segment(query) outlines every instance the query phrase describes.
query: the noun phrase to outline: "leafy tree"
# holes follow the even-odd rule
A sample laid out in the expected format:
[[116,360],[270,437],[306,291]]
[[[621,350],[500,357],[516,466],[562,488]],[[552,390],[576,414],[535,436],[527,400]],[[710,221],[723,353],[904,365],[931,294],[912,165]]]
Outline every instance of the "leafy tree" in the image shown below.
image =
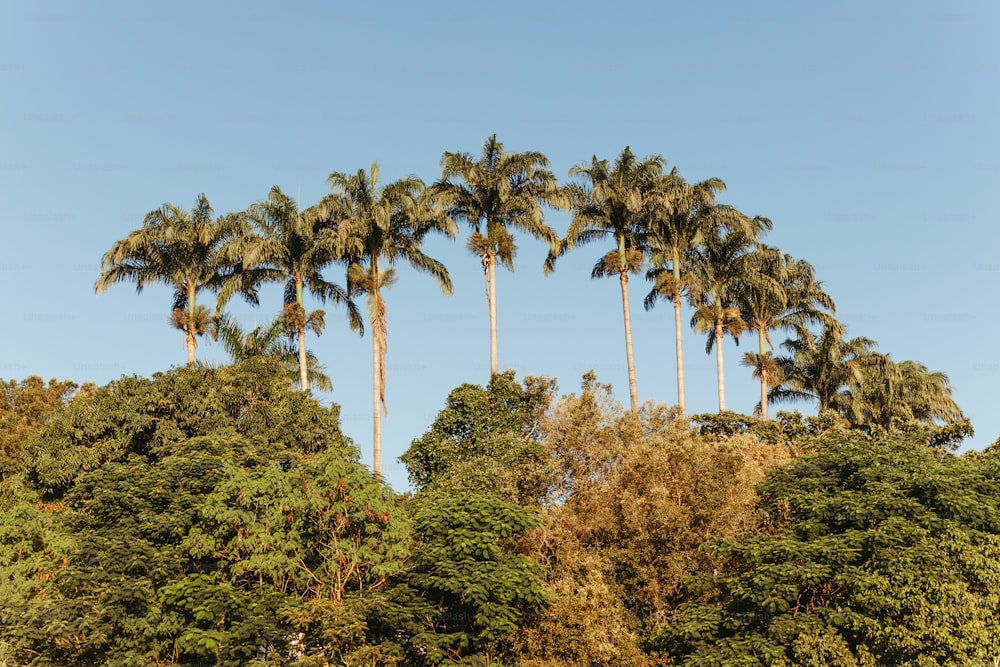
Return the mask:
[[[233,364],[237,364],[255,357],[271,357],[277,359],[286,371],[295,386],[299,386],[300,379],[298,356],[296,347],[288,342],[289,331],[287,325],[282,317],[276,318],[267,324],[256,326],[248,332],[243,329],[236,320],[224,312],[217,323],[217,334]],[[307,369],[311,388],[323,391],[331,391],[333,387],[331,380],[314,354],[307,350]]]
[[850,386],[857,386],[861,379],[862,365],[867,355],[872,354],[877,343],[863,336],[846,340],[843,325],[834,320],[823,326],[817,336],[806,327],[794,326],[795,337],[787,339],[782,345],[790,354],[776,357],[781,384],[769,391],[769,401],[776,402],[799,400],[816,400],[820,411],[837,408],[843,397],[842,393]]
[[683,603],[655,642],[681,665],[874,665],[878,664],[953,665],[987,664],[1000,656],[1000,640],[994,630],[1000,600],[1000,488],[997,457],[973,452],[960,458],[929,446],[935,430],[924,428],[922,433],[901,434],[873,441],[861,434],[827,436],[814,443],[816,453],[771,471],[761,489],[760,507],[773,530],[714,541],[706,553],[716,560],[718,568],[687,581],[690,601]]
[[771,222],[765,218],[750,219],[733,207],[715,204],[716,194],[726,188],[722,179],[713,178],[694,184],[687,183],[675,169],[661,177],[657,196],[653,199],[656,209],[650,221],[649,249],[651,266],[646,275],[654,284],[644,301],[644,307],[649,311],[660,297],[672,302],[674,314],[678,394],[678,404],[682,417],[686,414],[681,313],[682,299],[693,295],[691,268],[691,253],[700,246],[709,235],[718,235],[724,230],[734,230],[752,237],[771,226]]
[[443,292],[450,295],[452,291],[451,278],[443,264],[425,254],[420,247],[428,234],[436,231],[453,239],[456,232],[454,222],[424,195],[424,183],[415,177],[406,177],[380,187],[378,181],[378,165],[374,162],[369,173],[360,170],[353,176],[338,172],[331,173],[327,181],[334,192],[322,201],[319,207],[322,216],[335,224],[350,262],[348,270],[348,293],[367,294],[370,329],[373,347],[373,424],[374,470],[377,476],[382,474],[382,440],[381,419],[383,411],[387,414],[385,399],[385,358],[387,350],[388,324],[382,290],[392,285],[397,278],[393,265],[401,261],[433,277]]
[[518,552],[518,541],[539,522],[537,516],[526,508],[503,501],[494,496],[469,491],[445,494],[428,493],[417,497],[414,518],[415,535],[418,541],[410,584],[434,604],[429,630],[415,638],[425,653],[424,660],[428,665],[450,664],[483,666],[501,663],[511,650],[510,638],[526,616],[544,610],[548,600],[539,569],[528,557]]
[[797,260],[775,248],[760,245],[754,252],[744,256],[742,278],[736,289],[737,305],[748,330],[758,334],[758,352],[744,354],[744,364],[754,367],[754,374],[760,381],[760,401],[757,412],[763,419],[768,419],[768,392],[779,384],[778,365],[771,351],[774,347],[770,337],[770,331],[830,322],[834,304],[832,298],[823,290],[821,282],[815,279],[813,266],[802,260]]
[[[65,406],[80,387],[75,382],[68,380],[60,381],[52,378],[46,383],[40,376],[32,376],[20,381],[13,380],[0,381],[0,479],[5,478],[17,464],[17,460],[23,444],[29,437],[41,429],[45,423],[56,411]],[[93,386],[87,384],[84,392],[92,390]]]
[[216,319],[205,305],[198,304],[197,297],[201,291],[220,291],[219,309],[231,293],[240,292],[252,303],[256,303],[256,293],[253,286],[243,281],[243,277],[221,250],[237,233],[239,227],[236,215],[213,218],[213,211],[206,197],[201,193],[190,212],[168,203],[146,215],[142,228],[115,242],[102,259],[100,276],[95,284],[95,292],[101,293],[117,282],[134,282],[139,293],[146,285],[161,283],[174,289],[171,323],[185,334],[188,365],[194,365],[197,337],[212,332]]
[[852,424],[874,432],[889,433],[912,421],[928,424],[959,422],[965,417],[952,396],[952,390],[946,373],[932,372],[922,364],[912,361],[893,362],[888,354],[870,353],[862,359],[860,376],[838,398],[838,408]]
[[754,237],[735,231],[731,231],[706,236],[702,244],[691,253],[691,281],[693,286],[695,310],[691,323],[697,332],[706,334],[706,354],[710,353],[714,345],[716,356],[719,412],[726,412],[723,337],[728,333],[738,343],[740,336],[747,330],[747,326],[737,305],[736,296],[744,274],[746,256],[753,251],[757,243]]
[[498,262],[512,271],[517,248],[512,230],[516,230],[546,242],[552,249],[558,244],[558,235],[544,223],[543,206],[563,207],[563,201],[554,175],[548,169],[549,161],[543,154],[536,152],[509,153],[505,151],[495,134],[486,139],[479,160],[469,153],[445,152],[441,160],[442,178],[431,189],[442,200],[451,218],[465,221],[473,231],[466,246],[469,251],[480,257],[484,273],[490,317],[490,352],[491,376],[499,373],[497,336],[496,269]]
[[545,448],[539,441],[537,424],[548,406],[555,388],[554,382],[541,378],[526,378],[523,385],[515,380],[513,370],[493,376],[486,387],[470,384],[460,385],[449,394],[445,408],[440,411],[427,432],[413,441],[409,449],[400,457],[407,467],[411,484],[419,491],[434,488],[453,491],[472,490],[498,494],[507,500],[536,505],[546,494],[552,482],[548,473]]
[[299,664],[375,664],[402,655],[406,648],[394,635],[379,635],[381,609],[387,602],[387,591],[402,574],[411,550],[409,521],[388,490],[355,461],[343,456],[343,452],[329,449],[309,455],[290,455],[286,465],[248,465],[231,456],[222,464],[221,479],[201,505],[202,521],[191,529],[183,542],[193,557],[214,563],[211,573],[192,573],[171,588],[167,599],[173,607],[186,610],[187,626],[178,641],[190,646],[193,654],[202,638],[214,637],[220,648],[248,663],[264,645],[268,654],[295,654]]
[[546,510],[546,521],[532,538],[536,560],[548,565],[547,582],[556,595],[547,614],[526,625],[518,635],[521,660],[532,665],[617,664],[629,665],[669,664],[644,645],[668,621],[670,612],[682,598],[681,583],[689,573],[713,566],[699,549],[709,535],[734,535],[757,526],[753,505],[756,498],[754,488],[766,468],[789,458],[788,447],[766,443],[744,434],[725,439],[694,434],[674,409],[646,404],[637,420],[612,398],[610,389],[589,373],[580,394],[564,397],[554,405],[540,427],[544,442],[554,457],[559,483]]
[[551,252],[546,262],[546,270],[552,270],[557,257],[579,245],[611,237],[616,248],[603,256],[593,267],[591,278],[618,276],[621,289],[631,409],[633,416],[638,416],[639,407],[634,358],[628,290],[629,273],[638,273],[642,268],[649,232],[650,210],[653,206],[653,198],[663,173],[664,159],[657,154],[639,160],[627,146],[611,166],[608,161],[593,157],[590,163],[582,163],[570,169],[570,176],[580,176],[583,180],[565,187],[572,205],[573,217],[564,239],[558,250]]
[[344,288],[325,279],[322,273],[335,263],[347,261],[335,230],[325,222],[315,209],[300,211],[298,204],[274,185],[266,199],[251,206],[247,212],[253,228],[234,240],[227,248],[227,256],[241,259],[247,281],[256,285],[272,282],[284,283],[284,321],[297,341],[300,380],[299,385],[303,392],[308,390],[308,358],[304,337],[308,329],[319,335],[325,324],[325,312],[321,310],[306,312],[304,296],[306,290],[324,302],[328,299],[346,306],[351,328],[361,332],[364,328],[360,313]]
[[[265,591],[249,593],[226,579],[221,556],[195,551],[189,543],[194,527],[206,521],[217,486],[259,469],[282,470],[282,461],[294,467],[300,459],[331,457],[358,479],[364,474],[356,453],[340,433],[337,408],[324,408],[302,394],[289,391],[287,379],[275,361],[257,358],[235,367],[178,369],[151,379],[126,378],[78,397],[56,413],[23,448],[27,483],[5,509],[0,527],[0,577],[6,602],[0,614],[0,639],[18,665],[175,663],[246,664],[260,646],[281,645],[293,633],[288,620],[276,616],[281,600]],[[333,493],[336,488],[317,481],[317,494]]]

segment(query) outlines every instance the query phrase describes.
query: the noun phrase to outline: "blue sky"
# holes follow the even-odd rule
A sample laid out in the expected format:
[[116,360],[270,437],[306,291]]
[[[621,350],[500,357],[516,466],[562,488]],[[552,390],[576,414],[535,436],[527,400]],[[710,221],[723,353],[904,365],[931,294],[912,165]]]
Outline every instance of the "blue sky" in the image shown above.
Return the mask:
[[[246,3],[0,2],[0,299],[8,320],[0,335],[0,378],[37,375],[103,383],[125,374],[149,375],[185,361],[181,335],[168,326],[169,290],[116,286],[99,297],[92,293],[102,253],[166,201],[188,208],[203,191],[218,213],[242,209],[277,185],[309,206],[324,195],[330,171],[353,172],[378,160],[385,180],[413,173],[431,183],[444,150],[478,152],[484,139],[495,132],[508,150],[541,150],[561,180],[581,160],[615,157],[627,144],[640,156],[659,152],[691,182],[716,175],[729,185],[722,201],[775,222],[767,241],[815,265],[851,334],[871,337],[896,360],[913,359],[948,375],[978,434],[969,446],[983,448],[1000,435],[997,409],[1000,261],[994,199],[1000,180],[1000,5],[993,1],[792,3],[466,3]],[[448,265],[456,286],[454,297],[443,297],[428,278],[405,271],[387,296],[390,324],[385,452],[385,475],[397,490],[407,488],[405,470],[395,460],[428,426],[452,387],[488,377],[488,322],[480,265],[464,248],[465,229],[458,243],[431,241],[427,251]],[[553,276],[541,275],[544,247],[522,238],[515,273],[500,272],[498,289],[501,367],[558,378],[562,391],[574,391],[590,367],[627,402],[619,289],[615,280],[591,281],[588,271],[603,248],[587,246],[561,259]],[[346,431],[371,461],[371,342],[348,332],[342,312],[328,307],[327,331],[308,342],[333,377]],[[642,311],[643,282],[631,282],[640,397],[669,403],[676,400],[670,308]],[[705,354],[703,340],[689,333],[685,341],[690,411],[716,409],[714,358]],[[758,388],[734,344],[726,342],[728,407],[750,413]],[[280,310],[280,291],[266,292],[257,319],[267,321]],[[219,345],[202,343],[198,356],[217,362],[226,358]],[[548,222],[562,234],[569,218],[552,213]],[[235,307],[249,325],[256,313]]]

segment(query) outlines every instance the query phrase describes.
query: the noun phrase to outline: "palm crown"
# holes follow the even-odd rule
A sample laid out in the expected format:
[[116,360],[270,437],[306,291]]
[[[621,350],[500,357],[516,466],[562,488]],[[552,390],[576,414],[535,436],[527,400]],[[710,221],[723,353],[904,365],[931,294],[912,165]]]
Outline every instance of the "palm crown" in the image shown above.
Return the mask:
[[251,302],[256,303],[256,289],[244,280],[244,276],[235,263],[228,261],[223,249],[239,232],[238,216],[224,216],[215,220],[210,203],[204,194],[200,194],[190,212],[168,203],[146,215],[142,227],[112,245],[102,258],[100,276],[94,286],[99,294],[116,282],[134,282],[139,293],[149,284],[165,284],[173,289],[172,324],[185,333],[188,365],[194,364],[198,337],[211,331],[217,318],[204,306],[197,303],[197,296],[203,291],[219,292],[219,308],[235,292],[241,293]]
[[366,294],[368,298],[369,321],[373,344],[373,389],[374,467],[376,474],[381,474],[381,413],[386,413],[385,394],[385,357],[387,350],[388,325],[382,291],[396,281],[394,263],[404,262],[421,272],[431,275],[446,294],[452,293],[452,282],[444,265],[424,253],[421,247],[426,236],[433,231],[454,238],[456,231],[454,223],[431,197],[425,195],[423,182],[415,177],[405,177],[380,188],[378,182],[378,165],[373,163],[368,173],[361,169],[353,175],[337,172],[331,173],[327,181],[333,192],[317,205],[317,214],[336,230],[344,258],[349,261],[347,290],[351,294]]
[[558,246],[558,235],[544,222],[543,205],[562,208],[565,201],[554,176],[548,169],[548,159],[539,152],[507,153],[494,134],[485,142],[479,160],[469,153],[445,152],[441,160],[442,178],[432,188],[432,194],[441,201],[452,219],[466,222],[472,231],[466,246],[482,263],[490,316],[490,354],[492,375],[499,373],[496,297],[496,267],[499,262],[512,271],[517,249],[513,230],[547,242],[552,250]]

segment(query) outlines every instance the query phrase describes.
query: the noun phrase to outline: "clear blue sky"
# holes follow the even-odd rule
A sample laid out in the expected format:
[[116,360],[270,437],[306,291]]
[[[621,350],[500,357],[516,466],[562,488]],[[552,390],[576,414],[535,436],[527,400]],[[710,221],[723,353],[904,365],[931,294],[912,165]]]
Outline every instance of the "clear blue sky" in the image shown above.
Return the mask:
[[[242,209],[278,185],[308,206],[325,194],[330,171],[354,171],[378,160],[385,180],[412,173],[433,182],[444,150],[478,152],[485,138],[495,132],[508,150],[543,151],[562,180],[572,166],[593,156],[612,159],[628,144],[639,156],[659,152],[691,181],[717,175],[729,185],[723,201],[775,221],[768,242],[814,264],[850,333],[878,340],[880,350],[947,373],[978,434],[970,445],[982,449],[1000,435],[997,289],[1000,281],[995,201],[1000,179],[1000,5],[993,0],[952,2],[720,3],[357,3],[47,2],[0,2],[0,296],[7,322],[0,334],[0,378],[42,376],[106,382],[123,374],[149,375],[185,361],[181,334],[168,326],[169,290],[119,285],[99,297],[92,293],[102,253],[166,201],[189,207],[203,191],[218,213]],[[459,243],[432,242],[427,249],[451,269],[456,295],[444,298],[426,277],[405,271],[387,296],[390,321],[385,458],[386,476],[396,489],[407,488],[405,470],[395,460],[428,426],[452,387],[488,377],[488,320],[479,261],[464,250],[465,229]],[[562,391],[577,391],[581,374],[592,368],[627,401],[619,290],[615,280],[591,281],[589,269],[603,248],[585,247],[561,259],[554,276],[542,276],[543,247],[523,238],[515,272],[499,274],[500,366],[558,378]],[[342,312],[328,308],[327,331],[308,342],[334,378],[345,430],[371,462],[371,343],[348,332]],[[644,283],[632,281],[639,396],[671,403],[675,397],[671,309],[641,310]],[[686,340],[689,407],[694,412],[716,409],[714,361],[691,333]],[[750,413],[759,389],[731,342],[725,347],[730,408]],[[256,317],[267,321],[280,310],[280,292],[268,292]],[[218,344],[202,343],[198,356],[219,362],[226,357]],[[562,234],[569,219],[553,213],[548,221]]]

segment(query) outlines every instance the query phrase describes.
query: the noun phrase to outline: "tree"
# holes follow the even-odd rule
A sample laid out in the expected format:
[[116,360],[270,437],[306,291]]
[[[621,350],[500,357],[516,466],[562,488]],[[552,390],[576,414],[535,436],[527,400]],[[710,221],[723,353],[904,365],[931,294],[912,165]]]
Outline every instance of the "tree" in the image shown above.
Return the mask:
[[548,473],[546,449],[540,441],[538,425],[555,392],[555,382],[542,378],[526,377],[523,384],[516,381],[512,370],[493,376],[486,387],[466,383],[450,391],[445,406],[438,414],[426,433],[412,442],[409,448],[400,458],[407,467],[410,482],[417,490],[474,491],[501,496],[504,500],[536,506],[549,491],[553,481]]
[[546,506],[545,523],[531,536],[535,561],[548,565],[546,579],[555,595],[548,612],[518,632],[518,663],[535,667],[597,664],[651,667],[668,663],[648,649],[648,643],[670,619],[683,594],[682,582],[690,574],[712,565],[700,549],[709,536],[734,536],[757,527],[754,490],[767,467],[789,458],[789,447],[763,442],[748,434],[724,438],[696,434],[672,407],[644,405],[638,420],[614,399],[609,386],[600,384],[589,372],[580,393],[562,397],[548,410],[538,429],[553,459],[557,484]]
[[[276,359],[287,372],[294,386],[300,387],[300,378],[298,354],[295,346],[288,342],[289,328],[282,317],[276,318],[267,324],[256,326],[249,332],[245,331],[236,320],[224,312],[219,319],[217,326],[217,335],[234,365],[252,358],[261,357],[270,357]],[[322,391],[331,391],[333,387],[331,380],[314,354],[307,350],[307,367],[310,387]]]
[[637,418],[639,409],[633,348],[628,288],[629,274],[641,271],[646,251],[653,197],[663,172],[664,159],[656,154],[639,160],[627,146],[612,165],[594,156],[589,165],[585,162],[572,168],[569,175],[582,177],[582,182],[568,184],[566,189],[572,205],[573,217],[561,246],[547,257],[546,270],[553,270],[555,259],[574,247],[611,237],[616,247],[597,261],[590,275],[593,279],[618,275],[621,290],[631,411]]
[[507,153],[494,134],[485,141],[479,160],[469,153],[445,152],[441,160],[442,178],[431,189],[442,200],[451,218],[467,222],[472,231],[466,249],[480,257],[483,268],[490,319],[490,356],[491,376],[499,373],[497,332],[496,267],[499,262],[512,271],[517,248],[513,234],[515,230],[546,242],[553,249],[558,242],[558,235],[544,223],[543,206],[562,207],[563,201],[554,175],[548,170],[549,160],[539,152]]
[[845,665],[988,665],[1000,658],[1000,640],[995,631],[1000,594],[1000,487],[997,456],[972,452],[960,457],[929,447],[935,428],[873,440],[861,433],[841,433],[814,441],[812,454],[772,470],[760,490],[759,509],[768,531],[712,541],[707,551],[715,566],[688,579],[686,586],[688,598],[652,645],[668,651],[675,665]]
[[418,545],[414,555],[414,568],[408,582],[434,605],[429,631],[420,636],[426,653],[426,664],[499,665],[510,649],[508,638],[523,622],[524,616],[544,610],[548,602],[540,569],[525,555],[519,552],[518,544],[528,530],[539,523],[537,513],[490,495],[467,491],[454,494],[421,494],[415,499],[414,530]]
[[959,422],[965,417],[952,396],[952,390],[947,375],[941,372],[932,372],[925,365],[912,361],[894,362],[888,354],[870,353],[862,359],[859,374],[838,397],[836,407],[853,425],[878,433],[891,433],[909,422],[930,424]]
[[[42,429],[47,420],[58,410],[66,405],[80,387],[74,381],[50,379],[47,384],[41,377],[36,375],[20,381],[10,380],[0,382],[0,480],[4,479],[18,463],[19,454],[24,443],[30,436]],[[91,391],[94,385],[85,385],[85,391]]]
[[799,400],[817,400],[819,411],[837,409],[848,387],[857,386],[861,380],[862,366],[867,356],[875,351],[876,342],[863,336],[846,340],[844,326],[835,320],[822,325],[818,336],[805,326],[794,326],[795,337],[787,339],[781,344],[791,355],[776,357],[781,384],[769,390],[769,401],[776,402]]
[[217,319],[206,306],[198,304],[197,297],[201,291],[221,291],[217,309],[221,309],[230,294],[240,292],[252,303],[256,303],[256,293],[253,286],[243,281],[243,277],[221,250],[238,232],[238,216],[214,218],[212,208],[204,194],[200,194],[190,212],[169,203],[146,215],[142,228],[115,242],[102,259],[100,276],[95,284],[95,292],[102,293],[116,282],[134,282],[139,294],[147,284],[165,284],[174,289],[171,323],[184,333],[188,365],[194,365],[198,337],[211,332]]
[[723,338],[728,333],[738,344],[739,338],[746,330],[746,324],[736,303],[736,292],[743,278],[745,257],[756,247],[756,239],[738,231],[729,231],[716,234],[707,235],[700,246],[690,253],[691,279],[695,312],[690,322],[697,332],[706,334],[706,354],[710,353],[714,346],[716,353],[719,412],[726,412]]
[[269,282],[284,283],[284,306],[283,317],[291,335],[297,339],[297,344],[301,392],[309,391],[308,358],[305,342],[306,331],[311,330],[319,336],[325,324],[325,311],[317,310],[307,313],[304,300],[306,290],[324,302],[328,299],[335,303],[346,305],[350,328],[363,332],[363,322],[360,313],[344,288],[324,278],[323,272],[336,263],[346,262],[342,246],[334,228],[330,227],[314,209],[301,211],[298,205],[275,185],[270,191],[267,199],[253,204],[247,212],[253,228],[237,238],[227,248],[227,256],[241,259],[247,281],[257,285]]
[[736,288],[736,299],[738,307],[749,331],[756,332],[758,337],[758,352],[744,354],[744,364],[754,367],[754,376],[760,380],[760,402],[756,413],[763,419],[768,419],[768,392],[779,384],[778,367],[772,352],[774,347],[770,337],[770,331],[830,322],[830,314],[834,309],[834,302],[815,278],[813,267],[807,262],[795,259],[773,247],[760,246],[754,252],[744,256],[742,278]]
[[385,392],[388,323],[382,291],[396,281],[395,264],[404,262],[416,270],[430,275],[445,294],[452,294],[451,278],[443,264],[425,254],[420,247],[427,235],[435,231],[454,239],[456,231],[454,222],[425,195],[423,182],[411,175],[380,187],[378,181],[378,165],[373,163],[369,173],[360,170],[353,176],[338,172],[331,173],[327,182],[334,191],[317,206],[323,218],[334,223],[350,264],[348,270],[348,293],[353,294],[367,294],[369,319],[373,350],[373,441],[375,474],[382,475],[382,445],[381,416],[386,413]]
[[646,278],[653,281],[653,288],[644,300],[644,307],[649,311],[660,296],[672,302],[674,311],[676,364],[677,368],[678,404],[683,417],[686,413],[681,314],[682,299],[693,294],[690,271],[691,253],[700,246],[708,235],[716,235],[730,229],[752,237],[772,227],[769,219],[758,217],[751,219],[732,207],[715,204],[715,195],[726,188],[722,179],[712,178],[692,185],[686,182],[675,169],[661,178],[658,195],[654,199],[656,210],[650,222],[650,268]]
[[[311,557],[334,531],[308,532],[344,510],[336,492],[341,479],[355,504],[351,507],[353,530],[366,532],[366,553],[389,569],[392,556],[381,551],[381,537],[398,519],[385,520],[387,493],[359,463],[357,453],[340,432],[337,407],[324,408],[305,394],[290,391],[287,377],[275,360],[257,357],[237,366],[215,369],[199,367],[177,369],[150,379],[127,377],[76,398],[49,419],[42,430],[25,445],[24,489],[0,513],[0,648],[9,647],[15,664],[249,664],[261,646],[287,647],[296,626],[279,612],[300,603],[290,590],[288,595],[258,584],[258,577],[237,577],[224,549],[214,550],[214,516],[223,511],[253,519],[243,501],[261,515],[237,540],[243,550],[280,556],[270,539],[290,522],[267,524],[280,510],[270,505],[311,506],[301,525],[286,526],[300,535],[299,542],[284,541],[288,549],[298,546],[310,569],[326,556]],[[245,495],[235,500],[222,491],[236,487]],[[260,566],[253,558],[242,558],[239,567]],[[309,489],[303,489],[301,474],[309,475]],[[379,516],[366,522],[366,509]]]

